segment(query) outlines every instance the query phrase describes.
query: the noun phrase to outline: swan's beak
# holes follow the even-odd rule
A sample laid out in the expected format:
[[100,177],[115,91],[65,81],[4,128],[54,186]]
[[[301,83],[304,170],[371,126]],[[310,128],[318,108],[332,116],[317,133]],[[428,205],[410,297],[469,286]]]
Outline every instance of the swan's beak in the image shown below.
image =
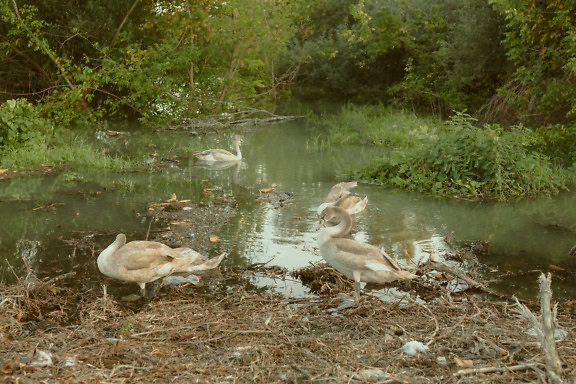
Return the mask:
[[325,220],[322,218],[320,218],[316,225],[315,230],[317,231],[324,227],[325,227]]

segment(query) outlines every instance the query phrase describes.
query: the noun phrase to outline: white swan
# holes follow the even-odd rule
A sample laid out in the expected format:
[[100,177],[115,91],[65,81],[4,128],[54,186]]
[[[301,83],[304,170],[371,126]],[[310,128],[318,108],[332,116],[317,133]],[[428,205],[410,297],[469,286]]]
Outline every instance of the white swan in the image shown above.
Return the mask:
[[118,234],[115,241],[100,253],[97,260],[97,264],[100,272],[109,277],[123,281],[138,283],[143,297],[145,293],[145,284],[177,272],[192,272],[210,269],[217,267],[226,255],[225,252],[216,258],[208,259],[189,248],[179,248],[173,249],[168,246],[158,242],[148,241],[133,241],[126,244],[126,235]]
[[360,299],[360,282],[383,283],[399,280],[413,279],[417,276],[401,268],[393,259],[380,249],[371,245],[342,237],[349,233],[352,225],[352,220],[349,214],[341,207],[329,206],[322,211],[319,223],[320,227],[332,219],[339,219],[338,225],[321,229],[318,238],[320,253],[326,262],[349,278],[355,281],[355,291],[354,296],[357,303]]
[[576,245],[574,245],[571,249],[568,254],[570,255],[568,256],[576,256]]
[[336,206],[344,209],[351,215],[355,215],[365,209],[367,204],[368,200],[367,196],[362,199],[357,196],[350,196],[350,192],[346,191],[342,193],[342,196],[337,201],[333,202],[327,202],[323,203],[319,206],[317,210],[317,214],[320,215],[325,208],[329,206]]
[[240,144],[242,143],[242,139],[240,135],[235,135],[233,139],[233,143],[236,154],[230,152],[222,149],[211,149],[203,151],[192,153],[196,158],[202,161],[208,162],[231,161],[238,161],[242,159],[242,155],[240,149]]
[[342,182],[337,184],[333,186],[328,194],[324,200],[325,203],[332,203],[337,201],[344,196],[349,194],[349,190],[357,186],[357,181],[352,181],[350,182]]

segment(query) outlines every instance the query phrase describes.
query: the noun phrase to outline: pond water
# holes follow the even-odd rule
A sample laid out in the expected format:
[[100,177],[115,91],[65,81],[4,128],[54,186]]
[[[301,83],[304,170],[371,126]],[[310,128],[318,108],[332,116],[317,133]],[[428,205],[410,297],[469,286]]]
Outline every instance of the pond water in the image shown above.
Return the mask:
[[[174,193],[181,199],[200,200],[207,182],[238,201],[237,213],[217,234],[222,241],[207,253],[213,255],[220,251],[231,252],[223,263],[224,277],[227,269],[259,262],[296,269],[321,260],[316,248],[316,209],[344,169],[360,166],[376,156],[385,155],[377,149],[346,146],[326,148],[315,146],[317,133],[307,127],[304,119],[282,124],[243,129],[218,135],[194,136],[184,132],[136,131],[129,135],[110,137],[100,134],[94,139],[111,152],[153,163],[167,159],[153,172],[123,172],[84,170],[64,170],[54,175],[0,180],[0,281],[11,282],[24,273],[25,263],[40,276],[53,276],[76,269],[78,279],[96,288],[105,280],[95,266],[96,256],[120,231],[144,238],[148,227],[148,221],[136,213],[145,212],[150,203],[164,201]],[[443,238],[449,234],[453,243],[484,240],[489,242],[489,254],[481,262],[488,265],[494,280],[493,287],[507,293],[515,293],[522,297],[533,297],[538,272],[553,269],[555,274],[554,286],[556,297],[575,298],[576,262],[568,257],[568,251],[576,242],[576,193],[564,192],[553,199],[523,201],[512,204],[483,203],[442,199],[383,188],[375,185],[360,184],[352,193],[370,199],[367,208],[357,219],[355,238],[381,247],[405,265],[411,266],[432,249],[441,255],[448,249]],[[192,151],[208,148],[230,148],[231,136],[236,133],[243,135],[242,151],[245,159],[238,165],[219,170],[196,167],[191,157]],[[306,295],[308,290],[296,281],[254,277],[248,283],[255,287],[272,286],[276,291],[295,296]],[[61,242],[77,231],[104,231],[110,235],[97,237],[93,252],[77,251]],[[246,189],[270,187],[276,191],[293,193],[293,198],[278,209],[265,202],[255,201],[253,195],[244,193]],[[125,284],[124,292],[137,292],[137,286]]]

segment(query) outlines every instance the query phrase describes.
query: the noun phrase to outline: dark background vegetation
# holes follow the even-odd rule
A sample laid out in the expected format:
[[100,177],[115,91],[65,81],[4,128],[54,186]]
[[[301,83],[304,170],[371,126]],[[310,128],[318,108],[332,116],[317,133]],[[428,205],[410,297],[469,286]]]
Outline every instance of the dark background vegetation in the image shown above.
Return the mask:
[[144,124],[167,124],[253,108],[272,110],[289,96],[315,101],[322,99],[368,105],[382,105],[444,119],[464,111],[475,118],[477,129],[488,123],[508,127],[521,125],[531,130],[530,148],[551,160],[555,166],[572,167],[576,159],[576,27],[574,23],[576,0],[539,2],[528,0],[273,0],[108,0],[76,1],[0,0],[0,150],[19,148],[29,142],[44,140],[55,132],[105,120],[126,121],[137,119]]

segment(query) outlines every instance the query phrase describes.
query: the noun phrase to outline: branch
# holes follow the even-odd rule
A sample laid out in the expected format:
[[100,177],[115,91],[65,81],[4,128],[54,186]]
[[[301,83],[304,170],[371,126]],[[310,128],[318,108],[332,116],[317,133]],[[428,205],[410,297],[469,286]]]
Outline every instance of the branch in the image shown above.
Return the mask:
[[516,371],[521,370],[534,369],[538,368],[540,364],[534,363],[530,364],[522,364],[513,366],[503,367],[489,367],[475,368],[463,369],[456,372],[454,376],[466,375],[470,374],[485,373],[499,372]]
[[116,32],[112,40],[110,45],[113,47],[122,29],[127,21],[129,17],[136,7],[138,3],[141,0],[135,0],[129,11],[127,13],[116,31]]
[[542,325],[543,341],[542,346],[545,354],[547,371],[552,383],[564,383],[562,376],[562,365],[556,349],[555,338],[554,320],[551,307],[551,298],[552,294],[551,287],[551,275],[549,272],[546,277],[543,273],[539,276],[540,286],[540,297],[542,320]]
[[23,21],[19,12],[18,7],[16,1],[17,0],[12,0],[12,1],[14,8],[15,13],[19,20],[20,24],[23,24]]

